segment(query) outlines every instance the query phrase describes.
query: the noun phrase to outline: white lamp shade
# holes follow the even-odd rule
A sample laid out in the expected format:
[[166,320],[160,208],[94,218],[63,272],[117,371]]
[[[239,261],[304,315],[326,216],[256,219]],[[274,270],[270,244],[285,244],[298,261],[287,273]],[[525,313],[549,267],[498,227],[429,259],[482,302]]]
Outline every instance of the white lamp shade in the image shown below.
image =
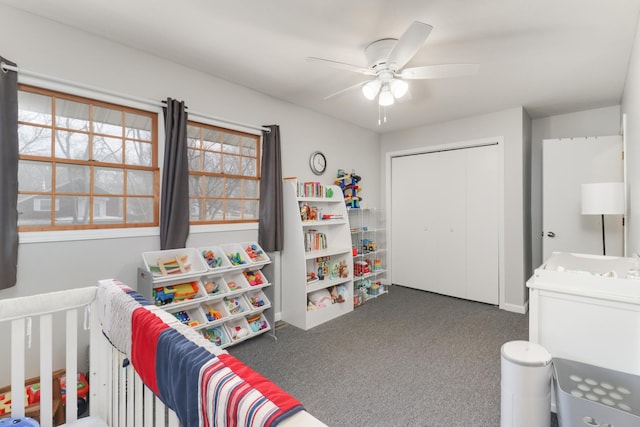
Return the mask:
[[582,215],[619,215],[624,214],[624,184],[621,182],[608,182],[606,183],[598,183],[582,184]]
[[392,93],[391,92],[389,87],[386,83],[380,92],[379,98],[378,101],[380,106],[388,106],[393,104],[395,100]]
[[391,83],[391,89],[394,97],[397,99],[402,97],[407,93],[408,89],[408,84],[406,81],[398,79],[394,79]]
[[377,96],[380,90],[381,85],[380,80],[376,79],[368,82],[362,87],[362,91],[364,95],[367,99],[372,100]]

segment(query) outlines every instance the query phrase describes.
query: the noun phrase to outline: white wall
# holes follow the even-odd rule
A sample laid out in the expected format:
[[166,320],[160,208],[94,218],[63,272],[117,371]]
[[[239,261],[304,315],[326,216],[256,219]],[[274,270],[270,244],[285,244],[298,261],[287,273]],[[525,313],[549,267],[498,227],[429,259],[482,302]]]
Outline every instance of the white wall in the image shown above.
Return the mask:
[[542,168],[542,140],[575,137],[607,136],[620,134],[620,106],[610,106],[601,108],[548,117],[532,120],[531,191],[531,233],[533,268],[539,267],[544,261],[542,257]]
[[523,313],[526,308],[527,294],[525,290],[525,245],[529,231],[525,231],[525,189],[523,171],[527,154],[525,149],[524,130],[528,118],[521,107],[517,107],[489,114],[427,126],[420,127],[404,131],[382,135],[382,154],[436,145],[449,144],[486,138],[499,137],[504,138],[504,221],[505,283],[504,308]]
[[[332,183],[338,168],[354,169],[362,176],[367,206],[379,206],[379,180],[380,142],[378,134],[279,100],[184,67],[179,64],[152,56],[86,33],[0,5],[0,55],[17,63],[20,68],[58,78],[151,100],[159,101],[170,97],[185,101],[190,111],[256,125],[279,124],[281,128],[283,176],[296,176],[304,180],[318,180],[326,184]],[[149,236],[63,241],[55,237],[50,242],[20,243],[17,286],[0,292],[0,299],[95,284],[99,279],[115,277],[135,287],[136,269],[141,263],[141,252],[160,249],[157,231],[153,229]],[[187,246],[209,245],[236,241],[257,240],[257,226],[242,230],[209,232],[190,235]],[[315,150],[323,150],[328,160],[328,171],[321,179],[312,174],[308,166],[309,154]],[[275,301],[277,313],[280,301]]]
[[636,31],[632,55],[630,59],[626,82],[622,100],[622,112],[626,117],[625,139],[627,144],[626,161],[627,165],[628,199],[627,228],[627,254],[629,255],[640,252],[640,166],[640,121],[640,21]]

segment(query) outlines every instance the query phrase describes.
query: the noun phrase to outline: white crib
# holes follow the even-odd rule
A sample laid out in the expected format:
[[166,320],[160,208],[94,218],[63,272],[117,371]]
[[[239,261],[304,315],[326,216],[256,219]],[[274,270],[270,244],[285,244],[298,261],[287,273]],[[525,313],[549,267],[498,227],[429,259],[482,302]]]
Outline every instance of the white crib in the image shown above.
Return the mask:
[[[77,391],[75,387],[66,387],[66,426],[180,426],[177,415],[163,404],[142,381],[131,367],[122,367],[126,356],[114,348],[102,332],[97,315],[89,315],[98,312],[95,302],[97,287],[88,287],[19,298],[0,300],[0,328],[10,328],[11,374],[11,391],[25,390],[25,353],[31,346],[31,330],[39,330],[39,336],[33,338],[39,340],[40,422],[43,427],[53,426],[53,341],[55,337],[65,336],[65,366],[67,379],[76,379],[78,365],[79,331],[89,327],[89,407],[90,417],[77,419]],[[325,425],[304,411],[301,411],[281,421],[279,426],[321,426]],[[23,392],[13,392],[11,417],[25,417],[25,397]],[[64,328],[53,328],[53,317],[63,318]]]

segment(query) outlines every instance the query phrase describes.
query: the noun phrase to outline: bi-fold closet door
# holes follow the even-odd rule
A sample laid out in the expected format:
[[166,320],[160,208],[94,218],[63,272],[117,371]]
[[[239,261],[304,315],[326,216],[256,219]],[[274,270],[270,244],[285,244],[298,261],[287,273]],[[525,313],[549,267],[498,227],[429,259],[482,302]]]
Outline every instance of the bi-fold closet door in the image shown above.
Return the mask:
[[498,204],[498,186],[499,172],[497,144],[394,157],[391,161],[391,261],[392,283],[438,293],[497,305],[499,301]]

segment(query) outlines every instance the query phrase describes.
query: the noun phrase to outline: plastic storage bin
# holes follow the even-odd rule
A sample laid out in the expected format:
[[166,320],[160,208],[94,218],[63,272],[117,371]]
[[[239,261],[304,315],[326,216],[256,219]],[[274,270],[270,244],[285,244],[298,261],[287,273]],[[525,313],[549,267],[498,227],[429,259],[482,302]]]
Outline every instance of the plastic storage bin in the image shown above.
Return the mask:
[[548,351],[540,345],[526,341],[512,341],[504,344],[501,349],[501,427],[549,427],[551,414],[550,402],[551,396],[552,358]]
[[640,376],[560,358],[553,358],[554,380],[558,413],[559,427],[586,426],[608,426],[612,427],[635,426],[640,426]]

